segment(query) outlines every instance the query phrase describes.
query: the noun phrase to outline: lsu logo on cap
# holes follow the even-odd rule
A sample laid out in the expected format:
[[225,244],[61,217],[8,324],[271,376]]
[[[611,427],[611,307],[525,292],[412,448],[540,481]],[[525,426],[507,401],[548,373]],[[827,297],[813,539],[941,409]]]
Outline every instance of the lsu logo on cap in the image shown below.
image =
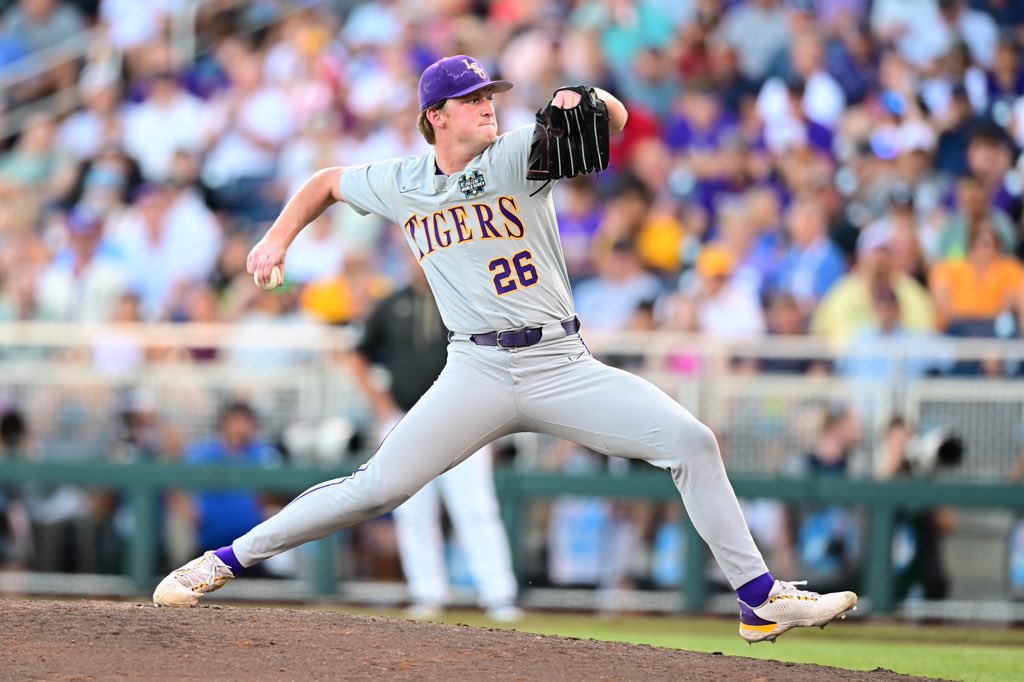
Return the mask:
[[462,62],[466,65],[466,69],[472,71],[479,76],[481,80],[487,80],[488,76],[480,65],[474,61],[467,59],[462,59]]

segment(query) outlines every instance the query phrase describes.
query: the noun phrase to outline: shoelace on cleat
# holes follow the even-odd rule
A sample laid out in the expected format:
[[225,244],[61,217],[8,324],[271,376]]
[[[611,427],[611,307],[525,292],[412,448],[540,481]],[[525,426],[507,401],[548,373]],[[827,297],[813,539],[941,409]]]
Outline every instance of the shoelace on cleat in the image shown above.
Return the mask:
[[203,572],[208,575],[200,575],[200,569],[204,568],[205,561],[189,568],[184,568],[179,571],[175,577],[177,581],[192,591],[204,588],[205,586],[216,583],[217,577],[217,568],[215,564],[210,565],[205,567],[210,570]]
[[779,582],[783,589],[780,593],[770,598],[769,603],[773,602],[778,599],[790,599],[794,598],[804,600],[817,600],[821,595],[816,592],[798,589],[797,586],[807,584],[807,580],[789,582],[780,580]]

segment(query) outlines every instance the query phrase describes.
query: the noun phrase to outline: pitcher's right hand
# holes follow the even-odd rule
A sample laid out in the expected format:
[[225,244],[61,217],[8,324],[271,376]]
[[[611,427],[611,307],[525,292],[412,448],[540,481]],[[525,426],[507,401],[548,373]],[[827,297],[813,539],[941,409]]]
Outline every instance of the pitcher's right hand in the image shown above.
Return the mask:
[[258,286],[262,287],[271,279],[271,272],[275,266],[279,266],[283,275],[285,270],[284,265],[286,249],[283,245],[264,237],[251,250],[247,258],[246,269],[249,275],[253,275],[254,279]]

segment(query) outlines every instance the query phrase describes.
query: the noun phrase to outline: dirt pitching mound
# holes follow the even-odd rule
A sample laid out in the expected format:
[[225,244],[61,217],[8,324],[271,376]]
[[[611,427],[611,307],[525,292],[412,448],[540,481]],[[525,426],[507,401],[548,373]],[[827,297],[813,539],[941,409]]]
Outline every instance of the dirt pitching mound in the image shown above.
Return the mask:
[[536,635],[514,631],[436,624],[308,610],[209,606],[187,609],[158,609],[147,604],[88,601],[0,600],[0,680],[97,680],[122,679],[157,680],[383,680],[582,680],[739,680],[845,680],[863,682],[921,680],[887,671],[861,672],[623,644]]

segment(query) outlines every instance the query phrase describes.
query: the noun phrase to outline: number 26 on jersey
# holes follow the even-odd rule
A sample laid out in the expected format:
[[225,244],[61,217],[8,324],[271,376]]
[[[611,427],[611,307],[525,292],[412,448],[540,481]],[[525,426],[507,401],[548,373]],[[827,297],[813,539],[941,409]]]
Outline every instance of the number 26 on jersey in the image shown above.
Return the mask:
[[539,278],[536,268],[532,263],[532,255],[529,251],[525,250],[515,254],[511,259],[503,257],[491,260],[488,266],[489,272],[494,273],[492,279],[497,295],[501,296],[521,288],[527,288],[536,284]]

